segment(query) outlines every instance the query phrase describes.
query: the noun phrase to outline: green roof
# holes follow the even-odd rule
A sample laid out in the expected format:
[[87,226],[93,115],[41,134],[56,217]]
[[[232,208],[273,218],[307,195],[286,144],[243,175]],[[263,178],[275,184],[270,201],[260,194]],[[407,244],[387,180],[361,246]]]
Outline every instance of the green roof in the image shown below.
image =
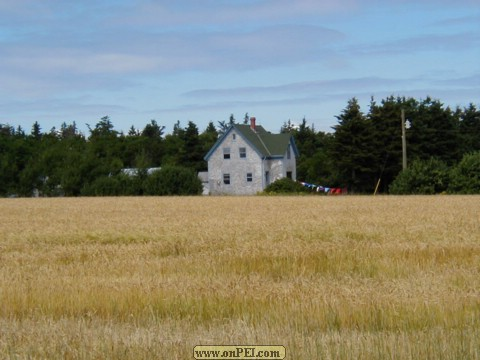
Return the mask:
[[291,134],[272,134],[268,132],[261,126],[256,126],[255,131],[251,129],[250,125],[241,125],[237,124],[233,126],[240,133],[260,152],[262,156],[268,157],[273,156],[283,156],[287,150],[289,144],[291,139]]
[[219,138],[215,145],[210,150],[205,157],[206,161],[223,140],[224,137],[234,129],[258,152],[260,156],[267,158],[272,157],[283,157],[287,150],[289,144],[292,144],[292,148],[295,156],[298,156],[298,152],[293,138],[291,134],[273,134],[267,131],[261,126],[256,125],[255,131],[251,129],[250,125],[234,124],[225,132],[223,136]]

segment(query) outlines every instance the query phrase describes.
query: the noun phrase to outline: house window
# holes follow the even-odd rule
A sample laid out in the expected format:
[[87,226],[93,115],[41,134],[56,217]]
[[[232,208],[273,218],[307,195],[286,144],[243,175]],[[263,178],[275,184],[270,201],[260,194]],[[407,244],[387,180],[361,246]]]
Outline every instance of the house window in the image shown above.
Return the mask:
[[228,146],[227,148],[223,148],[223,155],[224,159],[230,159],[230,149]]
[[233,140],[236,140],[236,135],[234,132],[232,135]]
[[292,179],[292,171],[287,171],[286,173],[286,177],[290,179]]
[[224,184],[229,185],[230,183],[230,174],[224,174],[223,176],[223,180]]
[[252,182],[253,178],[253,174],[251,173],[247,173],[246,178],[247,182]]
[[239,150],[239,154],[240,158],[246,158],[246,148],[244,147],[240,147]]

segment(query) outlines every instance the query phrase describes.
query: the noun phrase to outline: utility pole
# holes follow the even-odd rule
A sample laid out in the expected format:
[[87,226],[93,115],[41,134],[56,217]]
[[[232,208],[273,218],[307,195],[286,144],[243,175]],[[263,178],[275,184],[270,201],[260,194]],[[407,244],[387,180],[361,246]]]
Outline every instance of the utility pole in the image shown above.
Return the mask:
[[404,171],[407,167],[407,161],[406,142],[406,131],[405,112],[403,108],[401,110],[401,118],[402,138],[402,159],[403,169]]

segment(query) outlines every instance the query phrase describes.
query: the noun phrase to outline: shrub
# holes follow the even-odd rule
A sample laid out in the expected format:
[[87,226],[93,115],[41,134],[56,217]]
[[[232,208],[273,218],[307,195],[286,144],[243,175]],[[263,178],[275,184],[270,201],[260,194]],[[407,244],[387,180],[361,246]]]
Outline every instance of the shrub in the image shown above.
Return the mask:
[[434,194],[443,192],[447,189],[449,180],[449,174],[447,165],[442,161],[435,158],[432,158],[428,160],[414,160],[409,167],[400,173],[391,184],[389,189],[391,194]]
[[81,192],[81,195],[86,196],[135,196],[143,194],[143,180],[136,176],[131,176],[121,173],[113,176],[103,176],[96,179],[92,182],[84,186]]
[[302,185],[296,182],[289,178],[282,178],[275,181],[267,186],[264,191],[266,193],[282,193],[280,194],[289,193],[301,193],[308,192],[308,189]]
[[450,177],[451,179],[448,189],[449,193],[472,194],[480,194],[480,152],[473,153],[464,155],[462,159],[458,165],[452,169]]
[[120,183],[117,177],[102,176],[96,179],[91,183],[85,186],[82,190],[82,195],[87,196],[115,196],[122,195]]
[[202,183],[193,169],[177,166],[166,166],[148,176],[145,182],[145,195],[198,195],[202,193],[203,188]]

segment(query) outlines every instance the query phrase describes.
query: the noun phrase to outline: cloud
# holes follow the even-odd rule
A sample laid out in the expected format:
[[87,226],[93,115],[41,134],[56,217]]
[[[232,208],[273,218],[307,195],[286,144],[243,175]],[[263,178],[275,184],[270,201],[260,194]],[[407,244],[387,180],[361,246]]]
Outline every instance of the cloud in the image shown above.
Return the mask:
[[50,49],[34,48],[32,49],[21,49],[2,61],[3,65],[7,67],[25,71],[47,73],[96,74],[122,74],[134,72],[141,72],[153,70],[157,65],[153,59],[146,57],[132,54],[120,53],[97,53],[84,50],[68,49]]
[[474,75],[464,77],[447,79],[439,80],[435,80],[434,83],[440,86],[444,87],[446,86],[451,87],[474,88],[478,90],[480,95],[480,73],[476,74],[472,74]]
[[[126,24],[138,26],[156,26],[160,25],[168,27],[185,26],[196,27],[200,25],[213,28],[217,26],[243,26],[247,28],[268,24],[289,21],[293,18],[302,19],[314,19],[320,17],[326,17],[339,14],[343,15],[360,13],[367,8],[386,6],[385,0],[245,0],[236,2],[212,0],[152,1],[145,0],[125,5],[125,10],[112,17],[112,21],[118,24]],[[387,2],[389,7],[394,6],[403,7],[412,5],[447,6],[454,8],[460,6],[474,6],[480,2],[479,0],[458,0],[454,3],[449,0],[396,0]]]
[[[45,25],[59,27],[75,26],[82,30],[87,30],[93,23],[97,26],[119,28],[133,26],[139,28],[154,27],[174,28],[180,26],[198,27],[233,26],[243,26],[247,28],[282,22],[290,22],[293,17],[302,20],[341,14],[342,15],[361,12],[368,8],[385,6],[385,1],[381,0],[247,0],[240,1],[194,0],[171,1],[167,0],[139,0],[135,1],[125,0],[85,0],[81,1],[63,0],[17,0],[15,1],[0,1],[0,23],[21,27],[26,25],[39,26]],[[388,6],[428,5],[456,8],[460,6],[473,7],[480,4],[480,0],[458,0],[453,3],[449,0],[394,0],[388,2]]]
[[159,71],[206,70],[210,71],[231,70],[260,69],[271,65],[276,66],[317,61],[327,57],[332,52],[331,47],[345,38],[344,34],[338,31],[324,27],[311,25],[302,25],[282,24],[271,26],[267,25],[252,29],[233,29],[227,28],[220,30],[203,29],[191,32],[186,29],[151,32],[135,32],[115,34],[115,38],[108,36],[96,40],[95,44],[96,48],[105,50],[130,52],[150,58],[156,65],[154,70]]
[[[4,44],[11,57],[11,63],[16,62],[19,67],[33,59],[29,67],[43,71],[66,71],[74,73],[136,74],[169,72],[186,70],[203,71],[260,69],[271,66],[295,65],[318,62],[329,68],[336,66],[341,58],[350,59],[351,55],[374,55],[433,50],[448,51],[478,46],[479,42],[478,34],[472,32],[446,35],[425,35],[386,42],[368,43],[351,46],[346,45],[347,35],[335,29],[314,25],[312,21],[303,21],[305,17],[319,22],[316,16],[339,12],[360,11],[364,6],[379,3],[379,0],[337,0],[333,1],[301,0],[293,2],[285,0],[257,0],[243,1],[241,5],[230,2],[185,0],[180,2],[162,1],[92,1],[80,2],[45,0],[40,3],[30,0],[23,0],[17,5],[2,5],[7,14],[0,15],[0,23],[12,15],[16,31],[8,37],[21,37],[14,45],[23,49],[16,54],[15,50],[9,51],[9,42]],[[408,0],[397,3],[412,3]],[[34,19],[34,11],[39,15]]]
[[357,97],[367,104],[372,95],[377,99],[385,98],[391,95],[398,96],[409,96],[417,98],[424,98],[428,96],[443,99],[450,102],[463,104],[466,99],[474,99],[480,88],[479,75],[475,74],[468,77],[459,77],[446,80],[438,80],[434,77],[425,75],[413,78],[389,78],[375,77],[347,78],[332,80],[322,80],[288,83],[282,85],[222,88],[198,89],[182,94],[187,98],[194,100],[178,108],[164,108],[161,112],[172,112],[185,110],[192,111],[200,111],[221,108],[226,110],[236,108],[251,109],[258,109],[271,107],[282,108],[292,106],[303,106],[309,107],[316,104],[323,104],[331,102],[342,103],[353,97]]
[[208,25],[212,27],[236,24],[237,27],[242,25],[249,28],[286,20],[299,16],[325,15],[340,11],[344,12],[359,6],[358,0],[297,0],[293,2],[289,0],[262,0],[234,2],[230,1],[213,1],[184,0],[179,2],[167,1],[141,1],[130,7],[128,11],[118,15],[114,22],[139,26],[164,24],[162,26],[189,26]]
[[239,87],[235,88],[207,89],[200,89],[189,91],[183,95],[190,97],[207,98],[232,97],[247,96],[256,97],[254,96],[269,94],[269,95],[304,94],[335,93],[339,91],[352,90],[380,88],[390,88],[404,84],[411,83],[411,80],[382,78],[378,77],[365,77],[361,78],[348,78],[332,80],[321,80],[301,82],[297,82],[272,86]]
[[81,132],[87,132],[86,122],[93,126],[103,116],[108,115],[114,118],[132,114],[132,109],[126,106],[108,103],[102,103],[91,98],[87,97],[70,98],[54,97],[47,99],[34,99],[11,101],[5,102],[0,100],[0,106],[2,109],[2,114],[0,114],[0,123],[6,124],[10,123],[11,119],[7,114],[13,113],[21,117],[24,129],[28,132],[32,124],[37,120],[40,124],[43,131],[48,131],[54,126],[58,128],[63,121],[68,124],[75,122]]
[[272,65],[292,64],[316,61],[329,52],[328,47],[344,38],[343,33],[323,27],[306,25],[277,25],[248,31],[180,32],[169,32],[154,34],[124,31],[119,33],[102,33],[87,43],[78,39],[67,45],[66,41],[48,42],[40,35],[25,41],[20,41],[15,44],[5,44],[4,57],[0,61],[4,69],[32,72],[38,71],[46,74],[67,72],[73,74],[144,74],[148,72],[157,72],[188,70],[249,69],[256,69]]
[[[345,101],[350,97],[382,94],[439,94],[449,98],[449,90],[470,100],[478,98],[478,77],[468,75],[478,70],[473,61],[480,48],[478,28],[478,0],[391,0],[246,0],[238,1],[216,0],[185,0],[177,1],[155,0],[28,0],[0,1],[0,93],[3,113],[27,115],[38,107],[40,116],[49,116],[49,109],[62,115],[97,111],[100,115],[117,113],[134,114],[135,110],[124,108],[126,102],[140,114],[146,114],[145,109],[157,107],[158,99],[165,102],[164,108],[182,119],[184,112],[230,112],[229,108],[264,109],[273,113],[280,107],[284,113],[289,109],[316,108],[323,113],[318,104]],[[132,97],[129,101],[118,101],[119,96]],[[261,86],[248,87],[235,85],[251,83]],[[80,95],[88,95],[98,98],[86,100]],[[45,101],[45,106],[32,100]]]
[[102,104],[89,97],[79,97],[75,98],[52,98],[48,100],[43,99],[39,100],[34,99],[30,100],[16,101],[2,104],[2,107],[9,111],[15,110],[26,114],[33,111],[48,115],[55,113],[62,113],[66,114],[70,113],[72,108],[76,110],[76,115],[93,114],[103,113],[105,111],[128,111],[128,107],[120,105]]
[[414,53],[431,51],[450,52],[473,49],[480,47],[480,34],[472,32],[464,32],[455,34],[430,34],[405,38],[382,43],[370,44],[364,44],[356,46],[352,46],[345,48],[343,52],[350,55],[387,55],[408,54],[410,55]]
[[[17,98],[46,98],[53,96],[83,92],[93,93],[99,90],[113,92],[137,86],[139,81],[125,75],[122,69],[134,67],[137,61],[121,57],[111,56],[91,55],[80,57],[73,54],[36,54],[36,56],[22,56],[18,54],[0,59],[0,83],[4,85],[0,86],[0,95]],[[132,61],[121,62],[120,59]]]
[[473,14],[473,15],[458,17],[449,18],[433,22],[432,25],[438,27],[459,27],[457,26],[463,27],[472,25],[478,28],[478,24],[480,24],[480,15],[478,14]]
[[224,65],[239,68],[261,68],[267,65],[278,65],[316,61],[322,56],[321,52],[328,53],[328,47],[335,42],[342,40],[344,36],[340,32],[316,26],[283,25],[263,28],[254,31],[235,33],[220,33],[207,36],[202,44],[211,56],[215,67]]

